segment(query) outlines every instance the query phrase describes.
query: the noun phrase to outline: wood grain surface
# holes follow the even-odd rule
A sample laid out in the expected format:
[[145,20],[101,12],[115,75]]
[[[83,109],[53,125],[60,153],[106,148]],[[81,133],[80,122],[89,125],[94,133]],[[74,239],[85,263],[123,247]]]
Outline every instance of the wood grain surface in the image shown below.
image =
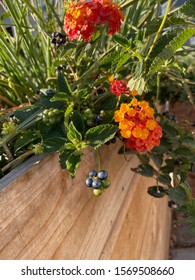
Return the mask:
[[71,179],[66,170],[60,168],[57,155],[53,154],[46,157],[37,163],[0,190],[0,259],[69,259],[73,260],[100,259],[146,259],[168,259],[170,231],[171,213],[167,206],[167,198],[155,199],[147,194],[147,187],[154,184],[152,180],[133,173],[130,168],[135,167],[138,162],[136,157],[130,155],[128,164],[122,155],[116,153],[121,144],[117,144],[103,147],[101,153],[102,168],[107,169],[113,185],[99,197],[94,196],[91,189],[85,186],[86,175],[91,169],[96,168],[96,161],[92,150],[87,150],[80,165],[75,179]]

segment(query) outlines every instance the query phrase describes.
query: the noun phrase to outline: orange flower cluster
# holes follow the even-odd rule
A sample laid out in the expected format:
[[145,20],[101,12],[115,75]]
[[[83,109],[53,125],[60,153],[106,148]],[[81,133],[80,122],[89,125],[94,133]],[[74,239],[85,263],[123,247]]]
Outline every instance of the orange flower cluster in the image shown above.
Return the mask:
[[143,152],[150,150],[155,146],[160,146],[160,139],[162,136],[162,130],[153,116],[155,111],[149,106],[148,102],[144,101],[139,101],[135,98],[129,103],[122,103],[119,110],[115,111],[115,117],[114,115],[115,122],[119,122],[119,127],[121,135],[125,140],[125,145],[129,148],[134,151]]
[[85,41],[90,41],[92,35],[95,31],[97,26],[108,24],[108,35],[112,35],[116,32],[120,32],[121,23],[124,18],[123,14],[120,10],[119,6],[110,0],[93,0],[89,1],[81,0],[77,2],[73,2],[69,8],[67,9],[66,14],[64,20],[64,31],[68,36],[69,40],[79,39],[80,35]]

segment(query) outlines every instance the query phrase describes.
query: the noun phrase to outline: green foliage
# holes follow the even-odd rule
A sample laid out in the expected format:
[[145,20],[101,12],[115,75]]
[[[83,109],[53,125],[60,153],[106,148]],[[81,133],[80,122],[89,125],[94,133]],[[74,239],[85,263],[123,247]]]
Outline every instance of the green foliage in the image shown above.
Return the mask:
[[70,154],[67,159],[66,162],[67,169],[69,170],[71,177],[74,177],[75,175],[76,170],[78,167],[81,160],[81,155],[79,154],[75,154],[74,152]]
[[[94,33],[90,42],[79,40],[69,41],[63,31],[64,1],[22,1],[18,0],[14,1],[2,0],[5,12],[0,19],[0,104],[1,108],[0,123],[1,134],[0,145],[0,177],[6,175],[14,166],[20,156],[27,157],[38,151],[47,153],[52,152],[58,152],[61,167],[67,169],[72,177],[76,176],[76,171],[81,161],[84,149],[91,146],[97,154],[98,149],[105,144],[114,143],[117,137],[123,146],[118,153],[123,154],[129,154],[139,157],[139,165],[130,169],[143,176],[152,178],[156,181],[155,185],[148,188],[148,193],[157,198],[168,196],[178,204],[178,211],[183,211],[190,216],[185,220],[190,224],[191,229],[195,228],[195,204],[190,189],[186,183],[187,173],[194,168],[195,156],[195,144],[194,135],[189,127],[182,125],[167,112],[163,114],[158,112],[158,104],[168,100],[174,103],[178,100],[189,99],[192,104],[194,100],[193,94],[195,81],[194,46],[186,46],[186,42],[195,35],[195,5],[193,0],[188,1],[181,7],[173,11],[167,10],[165,14],[160,17],[159,12],[162,3],[167,1],[141,0],[119,1],[125,16],[124,22],[121,28],[121,32],[108,37],[106,27],[101,27]],[[140,101],[145,100],[154,108],[154,117],[162,128],[163,135],[160,141],[160,145],[143,153],[126,148],[125,139],[121,136],[118,126],[114,119],[115,111],[119,109],[121,104],[131,102],[134,97],[129,94],[122,94],[118,97],[111,92],[110,85],[111,75],[116,80],[125,80],[130,90],[137,90],[138,94],[136,98]],[[67,40],[63,44],[57,47],[51,44],[52,32],[61,32]],[[13,36],[7,31],[4,22],[5,18],[9,19],[14,32]],[[99,170],[100,163],[97,155]]]
[[180,12],[183,14],[189,19],[189,18],[193,20],[195,17],[195,4],[193,0],[190,0],[183,4],[181,8],[180,7]]
[[155,173],[155,171],[153,167],[149,164],[143,164],[139,165],[137,168],[133,168],[130,170],[134,170],[133,171],[147,177],[153,177],[153,176]]
[[88,145],[93,147],[96,148],[100,147],[102,145],[107,142],[114,137],[118,129],[117,126],[111,124],[108,124],[104,125],[100,125],[92,128],[87,131],[85,136],[85,140]]
[[167,193],[167,191],[164,187],[160,186],[151,186],[150,188],[149,186],[147,193],[148,191],[148,194],[156,198],[160,198],[164,197]]
[[162,51],[162,52],[157,55],[150,66],[148,74],[153,74],[161,69],[167,61],[171,59],[177,50],[180,49],[187,40],[194,35],[195,35],[195,28],[186,28],[178,33],[176,37],[174,37]]

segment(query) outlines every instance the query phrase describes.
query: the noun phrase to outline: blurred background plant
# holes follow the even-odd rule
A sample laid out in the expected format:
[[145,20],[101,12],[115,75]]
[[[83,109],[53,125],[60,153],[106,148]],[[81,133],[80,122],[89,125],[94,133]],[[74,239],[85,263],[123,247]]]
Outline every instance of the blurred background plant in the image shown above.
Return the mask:
[[[108,33],[111,23],[114,27],[115,21],[110,21],[107,25],[99,26],[91,36],[88,41],[82,40],[81,36],[76,40],[70,40],[69,35],[63,32],[64,17],[72,1],[55,1],[16,0],[16,1],[3,0],[1,6],[4,10],[1,16],[0,47],[1,45],[0,62],[1,140],[0,138],[1,176],[6,174],[25,159],[34,154],[41,154],[51,152],[58,152],[61,166],[68,169],[73,178],[81,161],[83,149],[90,146],[97,152],[98,148],[105,144],[114,143],[118,137],[122,145],[119,153],[127,155],[133,152],[140,160],[140,165],[131,170],[144,176],[153,177],[156,181],[156,185],[149,188],[148,193],[158,198],[168,195],[174,202],[174,207],[187,212],[191,218],[190,222],[195,230],[195,201],[186,182],[187,173],[194,168],[194,159],[195,144],[193,132],[187,127],[181,127],[174,116],[170,114],[166,106],[165,112],[159,111],[159,103],[182,101],[188,99],[193,105],[194,99],[194,74],[193,57],[194,45],[185,45],[195,34],[195,2],[191,0],[176,9],[174,5],[177,1],[153,0],[136,1],[132,0],[117,1],[125,15],[120,34],[114,31],[111,37]],[[140,102],[146,100],[154,110],[155,115],[163,131],[160,146],[155,147],[143,154],[124,146],[124,140],[114,120],[115,111],[120,107],[121,103],[130,103],[134,97],[130,94],[114,95],[110,87],[112,80],[117,81],[129,89],[129,93],[136,89]],[[8,31],[5,20],[10,19]],[[162,14],[162,4],[166,4],[164,12]],[[99,158],[97,154],[99,170],[100,168]],[[172,181],[176,187],[172,189]],[[173,173],[173,180],[169,174]]]
[[44,87],[49,87],[54,85],[54,81],[52,78],[55,73],[53,64],[57,56],[57,52],[51,45],[51,36],[54,31],[62,32],[63,25],[64,7],[63,1],[22,1],[18,0],[14,1],[4,0],[0,3],[1,10],[0,25],[0,43],[1,47],[0,58],[0,94],[1,106],[5,107],[16,106],[29,101],[26,97],[33,98],[37,90]]

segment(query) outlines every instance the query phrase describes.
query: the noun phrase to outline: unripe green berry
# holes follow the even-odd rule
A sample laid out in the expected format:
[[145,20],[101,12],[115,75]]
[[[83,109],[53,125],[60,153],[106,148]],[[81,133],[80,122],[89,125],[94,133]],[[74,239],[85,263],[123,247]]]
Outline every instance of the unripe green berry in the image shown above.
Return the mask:
[[55,115],[53,111],[50,111],[48,114],[49,117],[53,117]]
[[92,114],[92,110],[89,108],[85,110],[84,113],[86,116],[90,116],[88,115]]
[[102,194],[102,189],[98,188],[100,189],[94,189],[93,191],[94,195],[99,196]]
[[103,188],[105,188],[106,189],[107,187],[108,189],[111,183],[109,179],[104,179],[106,180],[102,180],[102,184]]
[[92,127],[94,124],[92,120],[88,119],[87,122],[87,126]]

